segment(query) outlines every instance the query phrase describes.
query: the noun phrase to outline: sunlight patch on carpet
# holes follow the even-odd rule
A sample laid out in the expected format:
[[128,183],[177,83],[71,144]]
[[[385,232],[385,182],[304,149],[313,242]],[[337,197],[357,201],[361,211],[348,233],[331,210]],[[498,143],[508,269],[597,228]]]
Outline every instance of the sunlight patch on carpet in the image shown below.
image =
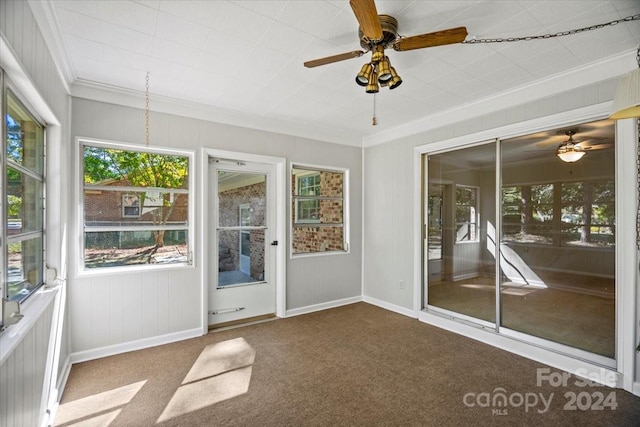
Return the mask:
[[[89,396],[69,402],[60,405],[57,411],[56,418],[56,425],[61,426],[70,426],[74,425],[91,426],[108,426],[117,416],[120,412],[123,406],[129,403],[140,390],[146,382],[146,380],[120,387],[115,389]],[[121,408],[116,410],[113,408]]]
[[242,337],[210,345],[205,347],[176,391],[156,422],[162,422],[181,415],[192,412],[241,395],[247,392],[249,387],[255,355],[255,351]]

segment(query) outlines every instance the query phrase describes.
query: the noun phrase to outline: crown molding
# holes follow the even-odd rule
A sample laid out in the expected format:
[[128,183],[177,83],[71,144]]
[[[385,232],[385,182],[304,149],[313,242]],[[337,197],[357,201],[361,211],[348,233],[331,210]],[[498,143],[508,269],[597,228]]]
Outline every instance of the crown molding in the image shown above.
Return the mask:
[[[150,110],[157,112],[193,118],[268,132],[277,133],[313,140],[334,143],[342,145],[361,147],[361,136],[356,133],[321,127],[306,123],[298,123],[245,113],[177,99],[159,95],[151,94]],[[71,86],[70,96],[91,100],[114,104],[134,108],[144,108],[145,94],[142,92],[94,82],[78,79]]]
[[37,25],[42,35],[52,57],[55,65],[60,75],[63,84],[67,93],[70,93],[70,84],[76,80],[76,73],[73,67],[63,41],[59,21],[55,12],[52,2],[39,0],[28,0],[28,4],[32,12]]
[[576,68],[512,89],[448,110],[431,115],[410,123],[393,128],[371,135],[363,137],[363,147],[368,147],[410,136],[465,120],[474,118],[548,97],[563,92],[621,76],[637,66],[635,62],[636,50],[633,49],[581,67]]

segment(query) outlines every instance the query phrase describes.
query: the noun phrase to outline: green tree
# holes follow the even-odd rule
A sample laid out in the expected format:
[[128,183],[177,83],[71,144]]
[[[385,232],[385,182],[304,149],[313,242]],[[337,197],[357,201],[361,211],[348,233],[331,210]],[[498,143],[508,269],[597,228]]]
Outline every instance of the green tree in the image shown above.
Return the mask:
[[[98,183],[108,180],[121,180],[131,186],[140,188],[139,197],[141,213],[145,210],[145,201],[149,192],[159,189],[188,189],[188,158],[181,156],[94,147],[84,147],[84,183]],[[154,225],[166,224],[174,209],[177,197],[172,197],[171,192],[160,192],[161,206],[153,206],[150,213]],[[155,244],[154,252],[164,245],[164,230],[153,230]]]

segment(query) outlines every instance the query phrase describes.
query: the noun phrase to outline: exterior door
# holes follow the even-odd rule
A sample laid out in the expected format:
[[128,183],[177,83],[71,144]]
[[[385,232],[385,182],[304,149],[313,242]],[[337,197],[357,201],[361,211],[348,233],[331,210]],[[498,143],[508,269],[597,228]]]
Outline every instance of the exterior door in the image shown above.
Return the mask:
[[209,243],[209,325],[215,327],[274,316],[276,311],[275,262],[276,254],[275,243],[275,167],[271,165],[231,162],[213,159],[209,163]]

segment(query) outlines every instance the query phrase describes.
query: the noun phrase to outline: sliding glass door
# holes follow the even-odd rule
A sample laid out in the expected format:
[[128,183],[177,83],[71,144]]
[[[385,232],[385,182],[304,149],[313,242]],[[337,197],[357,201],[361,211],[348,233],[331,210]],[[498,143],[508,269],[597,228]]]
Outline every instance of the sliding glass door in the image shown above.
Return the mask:
[[[615,141],[613,120],[603,120],[426,155],[427,181],[424,186],[425,256],[425,309],[445,313],[486,326],[491,325],[497,332],[594,360],[615,359],[616,316],[615,231]],[[563,160],[557,154],[569,151],[572,162]]]
[[482,212],[491,211],[495,205],[496,143],[492,142],[468,148],[428,156],[428,184],[426,217],[428,250],[427,268],[428,304],[433,308],[449,311],[495,324],[496,305],[495,288],[495,237],[490,235]]

